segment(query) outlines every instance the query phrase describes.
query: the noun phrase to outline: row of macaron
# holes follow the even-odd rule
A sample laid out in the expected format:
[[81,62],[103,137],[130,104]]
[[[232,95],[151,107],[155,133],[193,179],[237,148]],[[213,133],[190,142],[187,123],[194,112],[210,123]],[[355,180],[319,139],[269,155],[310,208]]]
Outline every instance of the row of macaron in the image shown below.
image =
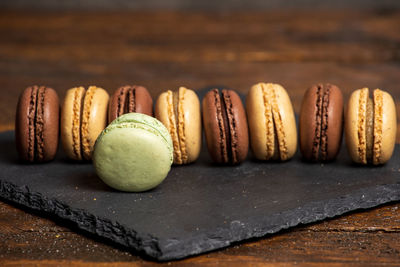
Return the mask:
[[351,94],[345,114],[342,92],[337,86],[330,84],[318,84],[311,87],[304,94],[299,117],[299,131],[297,132],[295,116],[290,98],[286,90],[280,84],[266,83],[258,83],[251,87],[247,95],[245,107],[236,91],[225,89],[221,90],[215,89],[208,91],[202,100],[201,108],[198,95],[192,90],[182,87],[175,91],[168,90],[158,96],[153,113],[153,100],[147,89],[142,86],[124,86],[116,90],[110,97],[106,90],[95,86],[87,88],[77,87],[68,90],[60,108],[59,99],[55,90],[44,86],[34,86],[26,88],[21,95],[17,106],[15,130],[17,149],[21,158],[29,162],[44,162],[54,159],[60,135],[63,148],[68,157],[75,160],[90,160],[97,137],[106,126],[122,114],[134,112],[154,116],[165,125],[172,139],[174,164],[187,164],[195,161],[200,153],[203,127],[209,153],[214,162],[228,164],[237,164],[246,159],[250,145],[255,158],[262,160],[273,160],[284,161],[290,159],[296,152],[299,138],[300,150],[304,159],[311,161],[330,161],[335,159],[340,149],[344,127],[348,151],[353,161],[362,164],[383,164],[389,160],[394,150],[397,124],[395,104],[389,93],[379,89],[373,90],[371,96],[368,88],[358,89]]

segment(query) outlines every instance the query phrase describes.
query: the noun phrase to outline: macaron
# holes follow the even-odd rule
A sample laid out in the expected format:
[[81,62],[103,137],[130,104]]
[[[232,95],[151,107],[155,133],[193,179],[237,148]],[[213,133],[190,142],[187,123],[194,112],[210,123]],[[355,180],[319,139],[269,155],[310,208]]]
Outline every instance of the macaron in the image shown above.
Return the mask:
[[214,162],[225,164],[238,164],[246,159],[248,152],[249,139],[248,134],[248,128],[246,114],[241,100],[239,96],[235,91],[224,89],[220,91],[216,89],[208,91],[202,101],[203,119],[204,128],[208,150],[210,155]]
[[27,88],[21,94],[17,105],[15,125],[15,134],[17,150],[21,159],[28,162],[45,162],[54,159],[57,151],[59,136],[59,99],[56,91],[48,87],[35,85]]
[[134,85],[126,85],[121,87],[114,92],[110,98],[108,112],[108,123],[110,123],[115,119],[120,116],[126,113],[136,112],[145,114],[153,117],[153,101],[151,96],[146,88],[142,86]]
[[330,84],[317,84],[308,89],[305,93],[303,99],[300,112],[299,132],[300,138],[300,150],[305,160],[312,161],[329,161],[335,159],[339,151],[341,146],[343,127],[343,98],[341,90],[337,86]]
[[127,113],[117,118],[102,131],[95,144],[93,155],[93,163],[97,174],[106,184],[115,189],[130,192],[139,192],[149,190],[160,184],[166,177],[170,171],[173,160],[173,148],[171,136],[166,128],[161,122],[154,118],[144,114],[136,113]]
[[159,95],[155,107],[155,112],[156,118],[164,124],[170,133],[173,142],[174,154],[174,164],[185,164],[193,162],[198,158],[200,152],[202,136],[200,102],[198,96],[194,91],[181,86],[177,91],[173,91],[169,90]]
[[71,88],[66,93],[61,111],[61,137],[63,148],[68,157],[75,160],[81,160],[83,159],[90,160],[94,144],[101,131],[106,127],[107,121],[107,112],[109,97],[108,93],[104,89],[94,86],[90,86],[87,91],[82,87]]
[[260,160],[277,160],[284,161],[292,158],[296,151],[297,147],[297,133],[295,117],[291,101],[285,89],[280,84],[266,83],[259,83],[252,86],[248,93],[246,100],[246,105],[249,127],[251,148],[255,157]]
[[360,164],[370,164],[377,165],[386,163],[391,157],[393,153],[396,139],[397,124],[396,117],[396,109],[394,101],[390,94],[382,90],[378,89],[373,90],[371,98],[368,87],[356,90],[352,93],[349,100],[345,117],[345,138],[348,151],[353,161]]

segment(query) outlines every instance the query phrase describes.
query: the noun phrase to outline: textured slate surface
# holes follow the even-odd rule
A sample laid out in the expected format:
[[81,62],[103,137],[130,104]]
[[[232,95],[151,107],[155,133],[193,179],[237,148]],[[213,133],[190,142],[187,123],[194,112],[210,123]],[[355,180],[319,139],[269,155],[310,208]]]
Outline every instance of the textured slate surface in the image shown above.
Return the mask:
[[174,167],[165,181],[154,190],[143,193],[122,193],[110,189],[97,178],[91,163],[74,163],[69,161],[60,153],[56,160],[48,164],[30,165],[18,163],[14,142],[13,132],[0,133],[0,197],[33,209],[44,215],[68,221],[73,226],[129,248],[136,253],[144,254],[156,260],[165,260],[176,259],[228,246],[233,242],[261,236],[300,224],[313,222],[345,213],[352,210],[371,207],[384,203],[400,199],[400,147],[396,147],[395,154],[389,163],[382,167],[360,167],[351,164],[343,146],[337,162],[326,164],[309,164],[302,162],[299,155],[289,162],[283,163],[267,163],[254,161],[250,159],[240,166],[230,167],[215,166],[211,162],[205,149],[197,163],[188,166]]

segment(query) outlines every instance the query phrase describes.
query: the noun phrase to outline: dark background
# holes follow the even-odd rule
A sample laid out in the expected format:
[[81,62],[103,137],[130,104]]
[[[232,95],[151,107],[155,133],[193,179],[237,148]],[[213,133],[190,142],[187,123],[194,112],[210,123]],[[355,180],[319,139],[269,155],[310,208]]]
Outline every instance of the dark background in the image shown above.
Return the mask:
[[218,1],[178,0],[141,0],[137,1],[123,0],[63,0],[59,1],[49,0],[1,0],[0,7],[9,8],[66,9],[178,9],[189,10],[198,9],[221,10],[236,10],[281,9],[302,9],[319,8],[326,9],[333,8],[338,9],[342,8],[371,9],[380,8],[385,9],[400,8],[400,1],[396,0],[340,0],[331,1],[327,0],[322,1],[314,0],[272,0],[268,1],[260,0],[222,0]]

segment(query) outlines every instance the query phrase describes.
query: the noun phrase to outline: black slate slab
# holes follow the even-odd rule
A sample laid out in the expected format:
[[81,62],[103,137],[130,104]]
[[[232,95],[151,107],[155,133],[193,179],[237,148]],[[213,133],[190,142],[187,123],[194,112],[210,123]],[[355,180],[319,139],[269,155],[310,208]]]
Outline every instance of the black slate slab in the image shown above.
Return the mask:
[[174,167],[164,182],[154,190],[143,193],[122,193],[110,189],[97,178],[91,163],[76,163],[68,161],[60,152],[56,161],[46,164],[32,165],[19,163],[15,152],[13,132],[0,133],[0,197],[38,211],[44,215],[48,215],[73,223],[78,228],[125,246],[135,252],[143,253],[156,260],[171,260],[201,253],[228,246],[233,242],[261,236],[300,224],[313,222],[345,213],[356,209],[373,207],[380,204],[400,199],[400,149],[397,144],[394,156],[388,164],[382,167],[362,167],[351,164],[344,147],[336,162],[328,164],[309,164],[302,162],[299,155],[289,162],[283,163],[269,163],[253,161],[249,158],[243,165],[231,167],[216,166],[211,163],[207,151],[203,149],[200,159],[193,165]]

